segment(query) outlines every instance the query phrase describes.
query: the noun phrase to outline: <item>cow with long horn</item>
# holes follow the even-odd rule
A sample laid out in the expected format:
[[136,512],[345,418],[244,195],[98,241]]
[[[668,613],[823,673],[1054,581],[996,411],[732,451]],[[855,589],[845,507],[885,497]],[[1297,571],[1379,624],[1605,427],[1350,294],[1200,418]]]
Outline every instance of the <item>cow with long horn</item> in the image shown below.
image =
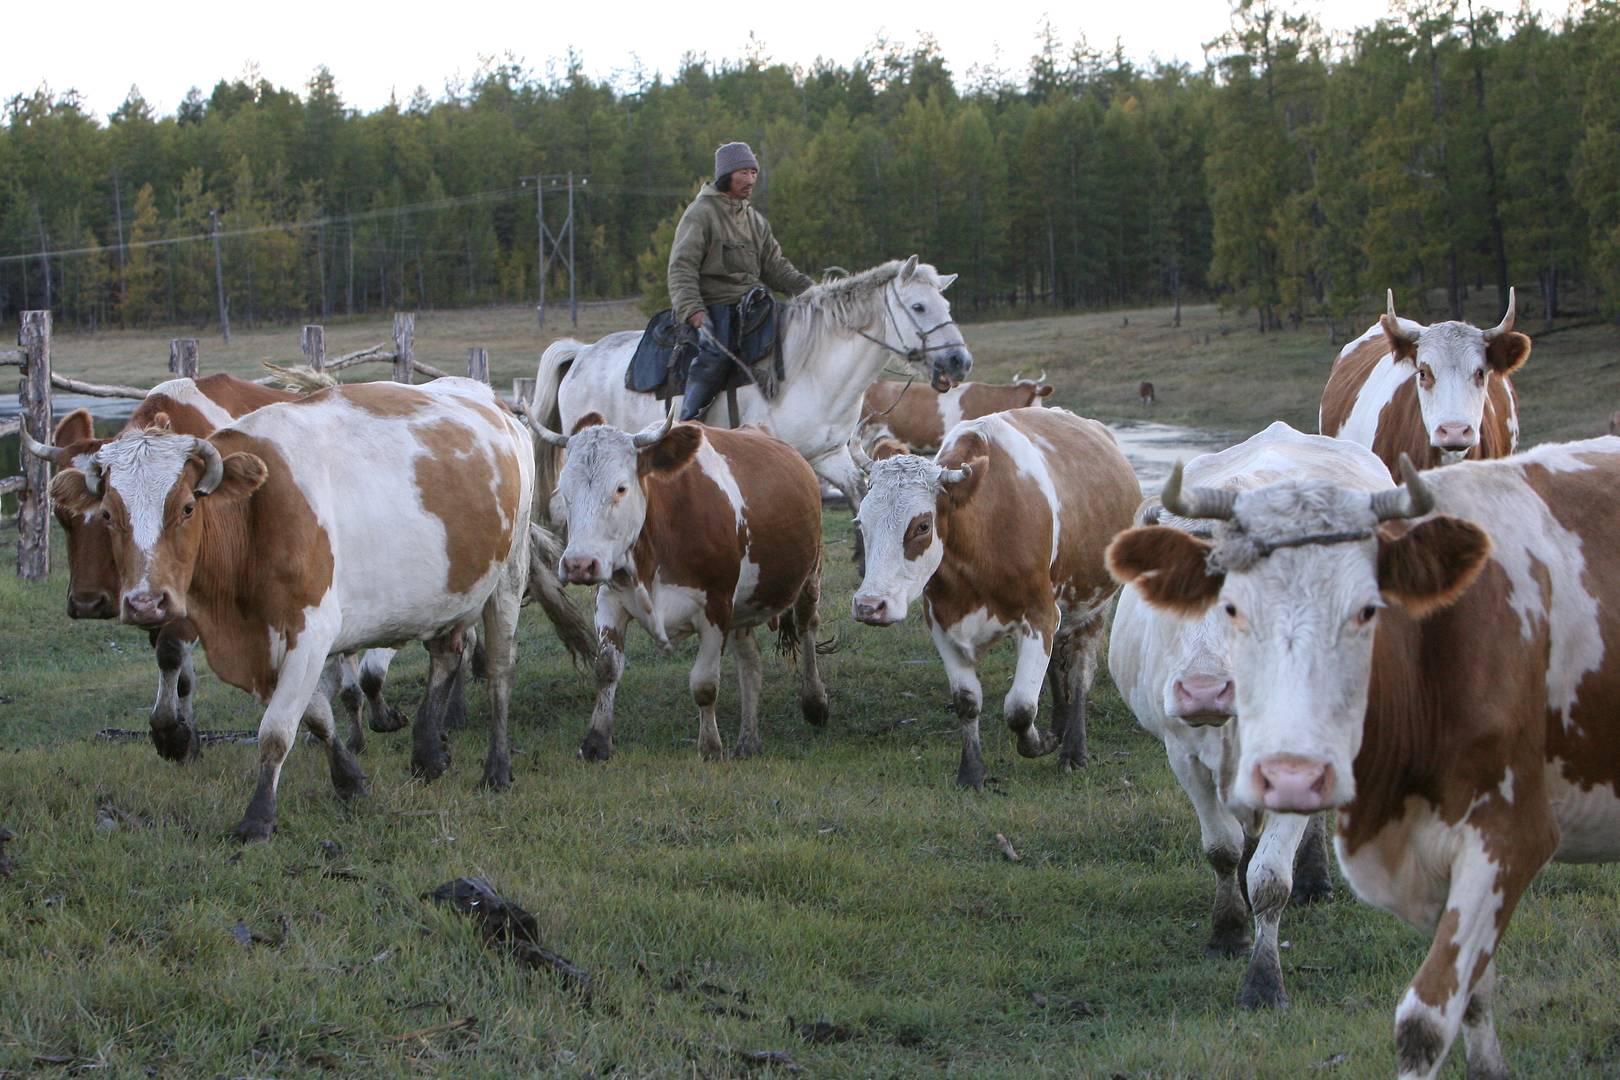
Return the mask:
[[699,711],[699,750],[704,759],[718,759],[724,752],[715,714],[721,656],[729,638],[737,658],[742,717],[734,755],[747,758],[762,748],[757,722],[763,667],[754,629],[778,620],[782,649],[798,653],[801,672],[800,707],[810,724],[826,724],[827,698],[817,664],[818,603],[822,557],[819,490],[814,472],[790,446],[755,427],[732,430],[673,423],[673,413],[633,434],[608,426],[597,413],[582,417],[568,436],[549,430],[525,408],[531,426],[546,444],[568,450],[552,505],[553,517],[567,522],[568,539],[556,571],[566,583],[597,586],[597,701],[579,755],[588,760],[606,760],[613,752],[614,697],[623,668],[628,624],[634,618],[665,648],[687,633],[698,636],[698,654],[690,674],[690,689]]
[[1320,433],[1360,443],[1376,453],[1398,481],[1398,459],[1404,452],[1422,469],[1467,459],[1503,458],[1516,450],[1519,426],[1516,391],[1510,376],[1528,359],[1532,341],[1515,329],[1516,295],[1510,287],[1505,315],[1498,325],[1486,331],[1459,320],[1425,325],[1397,317],[1392,289],[1387,295],[1387,311],[1380,321],[1340,352],[1323,394],[1319,415]]
[[[1160,526],[1125,531],[1109,548],[1110,569],[1156,607],[1193,616],[1215,607],[1230,625],[1237,740],[1228,798],[1257,811],[1304,814],[1336,808],[1339,863],[1356,893],[1434,937],[1428,955],[1396,1008],[1396,1037],[1401,1077],[1433,1078],[1459,1031],[1466,1037],[1469,1075],[1502,1076],[1508,1072],[1492,1021],[1496,950],[1520,897],[1547,860],[1620,860],[1620,544],[1620,438],[1538,447],[1499,461],[1467,463],[1422,473],[1402,459],[1403,487],[1371,494],[1315,479],[1292,479],[1238,494],[1208,540]],[[1225,501],[1195,488],[1178,495],[1179,505],[1200,510]]]

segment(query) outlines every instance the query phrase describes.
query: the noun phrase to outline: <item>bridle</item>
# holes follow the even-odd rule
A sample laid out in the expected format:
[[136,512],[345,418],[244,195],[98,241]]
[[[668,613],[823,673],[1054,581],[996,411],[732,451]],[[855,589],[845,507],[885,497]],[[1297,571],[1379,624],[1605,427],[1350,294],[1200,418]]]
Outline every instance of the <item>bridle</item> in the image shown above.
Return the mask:
[[[894,309],[897,305],[910,322],[918,338],[918,344],[904,350],[889,343],[886,339],[877,337],[859,328],[851,328],[860,336],[878,345],[887,351],[900,357],[915,368],[924,367],[930,353],[957,347],[957,343],[946,342],[930,346],[927,338],[948,326],[956,325],[954,320],[948,318],[932,327],[925,330],[910,309],[905,305],[898,292],[897,277],[887,283],[884,296],[884,312],[895,331],[897,340],[903,340],[900,325],[894,314]],[[889,293],[894,296],[894,303],[890,304]]]

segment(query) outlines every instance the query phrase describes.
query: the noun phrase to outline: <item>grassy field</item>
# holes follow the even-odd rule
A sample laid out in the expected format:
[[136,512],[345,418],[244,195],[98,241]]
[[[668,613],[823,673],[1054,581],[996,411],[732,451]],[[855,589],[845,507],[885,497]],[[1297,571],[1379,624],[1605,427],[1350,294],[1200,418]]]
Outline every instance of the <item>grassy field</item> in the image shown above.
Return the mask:
[[[317,749],[297,746],[285,773],[278,836],[243,850],[225,839],[251,792],[256,749],[220,743],[183,769],[160,761],[149,745],[93,739],[103,726],[143,728],[154,668],[142,636],[110,623],[69,623],[61,614],[63,576],[33,586],[0,575],[0,823],[17,834],[0,892],[0,1077],[62,1066],[124,1076],[788,1075],[787,1064],[752,1066],[744,1054],[776,1050],[813,1076],[1381,1076],[1393,1069],[1392,1009],[1427,942],[1349,896],[1285,915],[1283,964],[1294,1006],[1284,1015],[1244,1015],[1232,1003],[1244,962],[1204,959],[1209,889],[1192,814],[1154,741],[1139,732],[1104,677],[1091,718],[1093,765],[1075,776],[1017,757],[991,711],[986,718],[986,755],[993,779],[982,796],[953,788],[957,748],[942,671],[918,624],[881,632],[848,620],[850,520],[831,513],[826,617],[841,646],[825,660],[834,713],[825,733],[800,723],[786,664],[768,660],[760,759],[701,764],[685,677],[691,646],[666,659],[638,633],[619,698],[618,755],[604,767],[574,758],[593,694],[531,609],[524,618],[514,710],[515,787],[499,797],[475,791],[483,733],[457,734],[451,773],[432,786],[409,779],[407,735],[372,736],[362,759],[374,794],[351,809],[335,800]],[[1498,1025],[1518,1075],[1613,1076],[1620,1067],[1620,870],[1558,866],[1545,873],[1518,912],[1503,955]],[[482,945],[470,923],[419,898],[441,881],[475,873],[536,914],[545,944],[586,968],[596,987],[587,1003],[547,973],[527,973]],[[259,714],[245,696],[202,672],[197,709],[206,729],[253,728]],[[424,654],[413,646],[391,672],[390,699],[413,710],[425,676]],[[1012,658],[999,650],[984,669],[987,701],[1000,701]],[[728,669],[721,700],[722,731],[735,737],[736,697]],[[1001,832],[1019,849],[1021,862],[1005,861],[993,840]],[[825,1041],[806,1040],[796,1028],[820,1022]],[[1445,1075],[1463,1075],[1460,1051]]]
[[[616,758],[601,767],[574,758],[593,695],[532,609],[524,615],[514,707],[515,787],[499,797],[475,791],[483,733],[456,734],[452,772],[432,786],[409,779],[407,735],[372,735],[362,759],[374,794],[352,808],[335,800],[318,750],[297,746],[284,776],[278,837],[242,850],[225,839],[251,794],[256,749],[221,743],[183,769],[160,761],[148,743],[94,739],[103,727],[144,728],[155,678],[144,636],[114,624],[66,621],[61,550],[50,582],[29,585],[0,573],[0,824],[13,832],[14,873],[0,884],[0,1076],[96,1069],[112,1076],[681,1075],[1230,1077],[1388,1075],[1393,1069],[1393,1009],[1428,942],[1348,895],[1283,917],[1283,968],[1294,1006],[1282,1015],[1245,1015],[1232,1004],[1244,962],[1204,959],[1210,879],[1198,852],[1196,822],[1155,741],[1140,733],[1104,675],[1093,701],[1090,768],[1074,776],[1017,757],[996,716],[1013,665],[1005,647],[985,664],[987,793],[955,790],[956,742],[942,669],[918,622],[884,632],[851,623],[850,519],[832,511],[823,616],[840,649],[824,660],[834,717],[824,733],[801,724],[786,663],[767,660],[760,758],[703,765],[686,681],[691,645],[665,658],[637,631],[619,698]],[[1178,331],[1161,310],[966,326],[981,378],[1047,369],[1063,405],[1111,420],[1152,419],[1245,435],[1278,415],[1308,429],[1333,350],[1318,334],[1259,335],[1212,308],[1191,308]],[[1620,1074],[1620,868],[1552,867],[1520,906],[1502,954],[1497,1026],[1518,1076]],[[1596,434],[1612,407],[1620,351],[1610,328],[1558,332],[1539,344],[1520,382],[1527,440]],[[588,1003],[546,973],[528,973],[482,945],[470,923],[419,898],[441,881],[478,873],[537,916],[544,943],[586,968],[596,987]],[[497,385],[531,370],[546,341],[524,308],[420,315],[418,355],[451,369],[474,343],[489,347]],[[55,366],[79,378],[151,384],[162,377],[169,333],[58,337]],[[203,368],[251,373],[261,359],[296,359],[296,329],[239,332],[229,351],[204,339]],[[260,710],[202,670],[196,709],[206,729],[253,729]],[[412,646],[392,670],[389,699],[413,712],[425,678],[425,653]],[[385,319],[328,326],[331,355],[385,340]],[[640,322],[627,306],[584,309],[586,338]],[[735,735],[736,695],[728,664],[719,707],[728,744]],[[1150,413],[1135,400],[1141,378],[1155,382],[1161,401]],[[750,1062],[758,1051],[783,1051],[794,1065]],[[1023,856],[1009,863],[993,841],[999,831]],[[485,713],[481,686],[469,701],[476,725]],[[1459,1046],[1444,1075],[1465,1074]]]

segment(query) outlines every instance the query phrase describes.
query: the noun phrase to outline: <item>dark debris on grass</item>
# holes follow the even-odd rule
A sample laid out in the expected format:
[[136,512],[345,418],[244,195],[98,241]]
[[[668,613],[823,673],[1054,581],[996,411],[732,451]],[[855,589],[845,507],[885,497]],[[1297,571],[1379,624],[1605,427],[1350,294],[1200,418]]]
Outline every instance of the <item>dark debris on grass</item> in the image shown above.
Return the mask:
[[532,914],[498,894],[487,880],[481,877],[461,877],[445,883],[423,894],[422,898],[448,904],[454,909],[477,919],[484,943],[491,948],[501,947],[522,965],[536,969],[547,969],[556,974],[589,1005],[593,989],[591,976],[576,964],[540,944],[537,922]]

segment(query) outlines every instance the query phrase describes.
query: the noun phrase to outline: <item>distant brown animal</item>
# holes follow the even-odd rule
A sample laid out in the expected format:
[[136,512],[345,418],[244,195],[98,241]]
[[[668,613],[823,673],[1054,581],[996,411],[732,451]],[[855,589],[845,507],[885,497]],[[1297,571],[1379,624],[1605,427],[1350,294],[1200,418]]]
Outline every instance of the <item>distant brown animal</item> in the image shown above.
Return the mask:
[[1154,387],[1152,383],[1147,381],[1142,381],[1139,387],[1139,393],[1141,400],[1144,405],[1153,405],[1156,399]]

